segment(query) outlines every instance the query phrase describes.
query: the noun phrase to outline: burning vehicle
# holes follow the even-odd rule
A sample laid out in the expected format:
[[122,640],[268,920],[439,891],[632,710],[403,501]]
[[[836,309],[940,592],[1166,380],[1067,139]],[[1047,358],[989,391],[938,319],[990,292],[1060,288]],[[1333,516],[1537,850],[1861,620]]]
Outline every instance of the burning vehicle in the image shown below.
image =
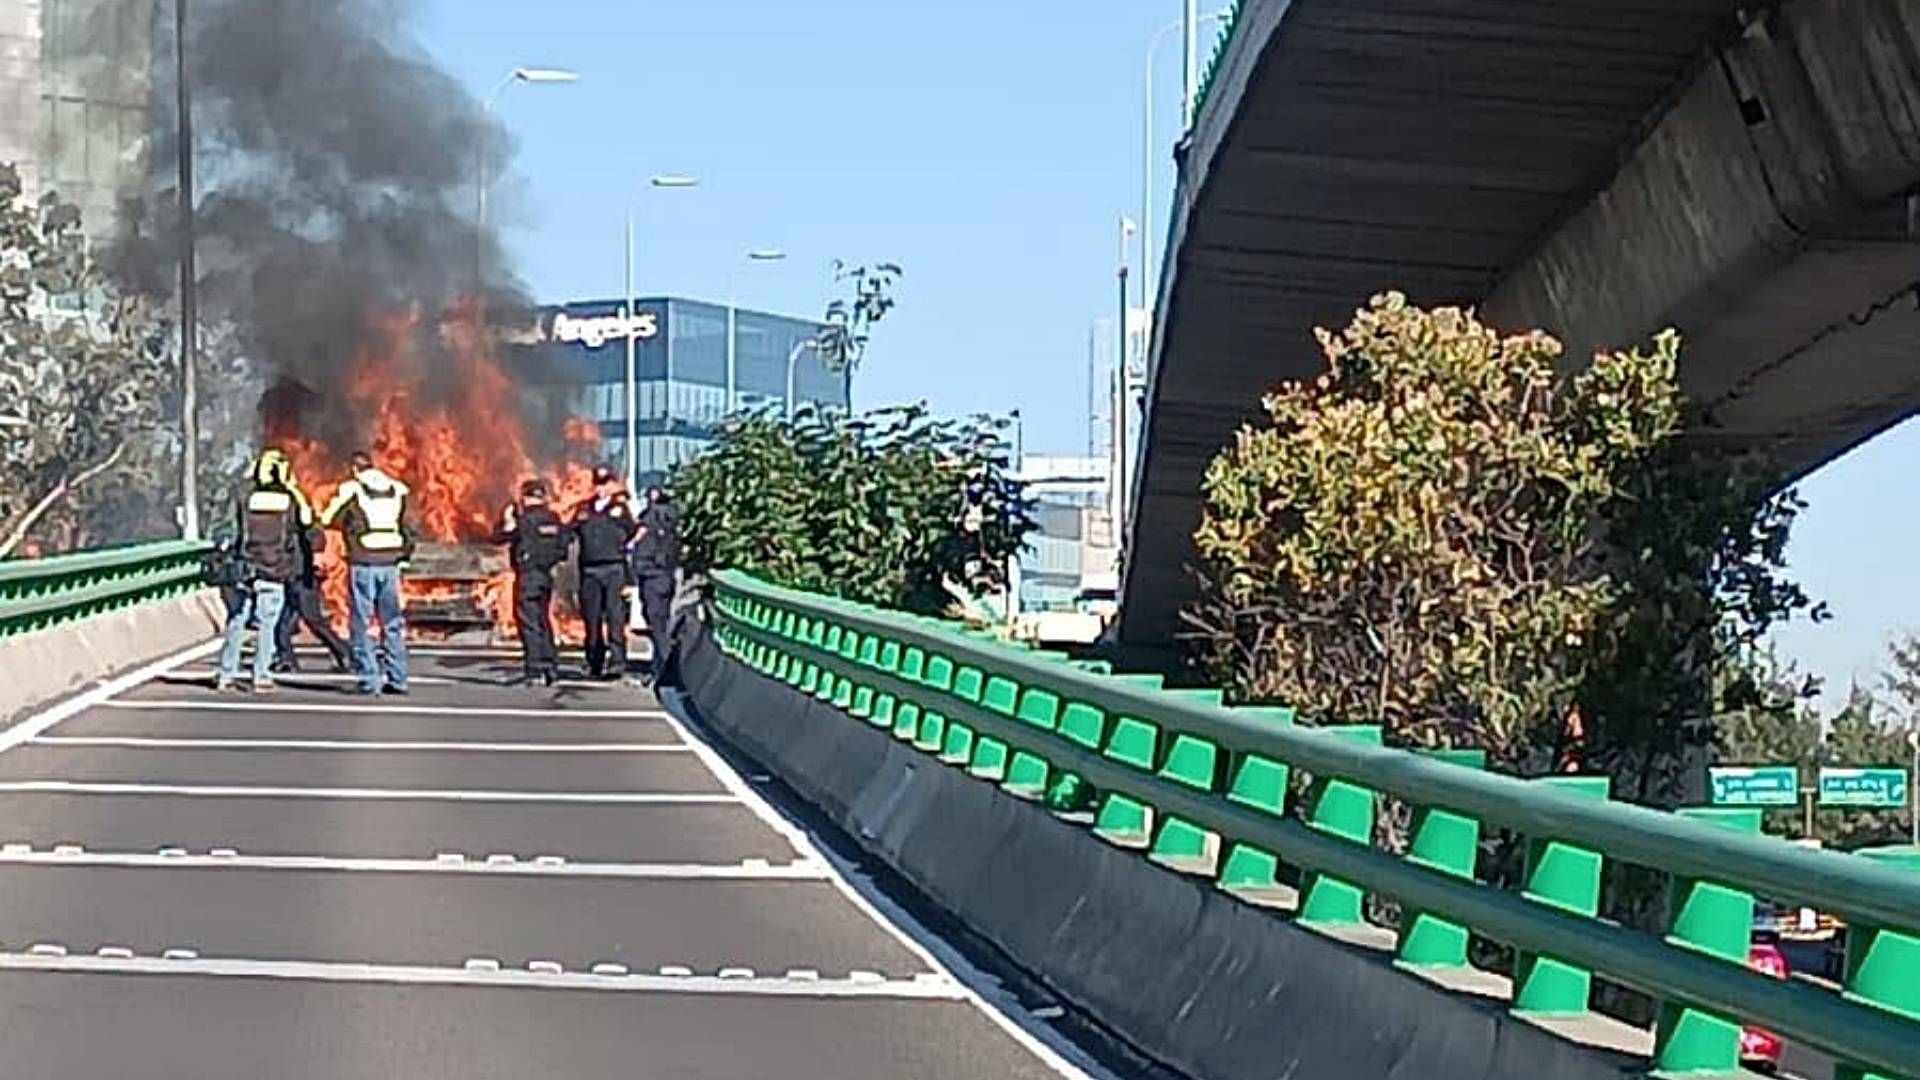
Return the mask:
[[[545,478],[563,518],[589,495],[600,446],[597,426],[576,418],[562,422],[559,438],[538,439],[528,428],[528,396],[536,392],[508,374],[476,304],[460,305],[429,328],[418,313],[383,318],[369,332],[347,366],[344,385],[321,388],[282,378],[262,400],[263,440],[287,453],[311,502],[324,506],[348,474],[349,455],[362,447],[411,489],[408,522],[418,545],[404,580],[410,630],[428,638],[494,641],[515,639],[511,565],[492,533],[523,480]],[[323,592],[335,622],[344,620],[348,591],[343,539],[333,534],[319,560]],[[557,633],[564,643],[580,642],[585,630],[571,604],[574,591],[563,582],[555,612]]]

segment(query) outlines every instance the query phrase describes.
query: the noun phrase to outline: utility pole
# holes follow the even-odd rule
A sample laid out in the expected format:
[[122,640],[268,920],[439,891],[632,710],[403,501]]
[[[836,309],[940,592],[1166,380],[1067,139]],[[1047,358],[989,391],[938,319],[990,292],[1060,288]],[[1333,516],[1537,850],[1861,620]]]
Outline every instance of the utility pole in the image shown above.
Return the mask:
[[1197,0],[1185,0],[1184,17],[1184,58],[1183,131],[1190,131],[1194,125],[1199,86],[1198,30],[1200,19]]
[[1129,276],[1128,255],[1129,242],[1136,226],[1129,218],[1121,217],[1118,270],[1118,297],[1113,392],[1114,455],[1110,477],[1116,547],[1124,546],[1127,505],[1130,494],[1128,490],[1128,455],[1130,340],[1128,281]]
[[175,0],[176,66],[178,126],[178,185],[180,221],[179,292],[182,434],[181,525],[183,539],[194,542],[201,538],[197,483],[198,452],[197,389],[197,276],[195,260],[195,207],[190,87],[187,59],[187,22],[188,0]]
[[1916,716],[1908,735],[1908,740],[1912,753],[1911,768],[1908,786],[1908,801],[1910,822],[1911,842],[1916,849],[1920,849],[1920,716]]

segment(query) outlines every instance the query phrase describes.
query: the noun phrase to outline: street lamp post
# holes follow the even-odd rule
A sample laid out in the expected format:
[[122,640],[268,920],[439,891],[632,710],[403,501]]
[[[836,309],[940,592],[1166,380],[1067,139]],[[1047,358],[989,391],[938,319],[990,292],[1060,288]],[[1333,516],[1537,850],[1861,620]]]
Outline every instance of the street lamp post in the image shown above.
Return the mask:
[[476,268],[480,276],[479,286],[484,288],[485,256],[485,234],[488,224],[491,180],[490,139],[494,112],[500,96],[511,86],[517,83],[537,85],[567,84],[579,81],[579,73],[568,69],[523,66],[512,69],[490,91],[483,103],[487,121],[482,124],[480,134],[480,155],[476,206],[477,248]]
[[1198,0],[1185,0],[1183,20],[1184,32],[1184,78],[1183,127],[1190,130],[1194,122],[1199,80],[1198,29],[1201,20],[1198,9]]
[[1913,725],[1908,734],[1908,741],[1912,752],[1911,769],[1909,777],[1908,790],[1911,842],[1915,848],[1920,849],[1920,717],[1916,717]]
[[[1153,183],[1157,161],[1154,142],[1155,110],[1155,87],[1154,70],[1156,53],[1168,36],[1184,27],[1184,20],[1168,22],[1151,39],[1146,51],[1143,99],[1143,117],[1140,258],[1140,306],[1147,309],[1155,300],[1153,289],[1156,270],[1152,257],[1154,204]],[[1232,15],[1229,7],[1199,15],[1199,23],[1224,21]],[[1183,114],[1191,125],[1193,87],[1189,85],[1183,91]]]
[[1127,503],[1131,493],[1127,490],[1128,468],[1129,387],[1131,340],[1129,317],[1127,255],[1135,223],[1123,216],[1120,221],[1116,342],[1111,404],[1114,428],[1112,473],[1111,510],[1116,538],[1124,544]]
[[[1016,550],[1009,555],[1006,570],[1006,618],[1010,628],[1017,627],[1022,607],[1020,592],[1022,587],[1021,550]],[[1024,465],[1024,420],[1021,411],[1017,408],[1010,411],[1014,432],[1012,466],[1013,477],[1017,482],[1026,480]]]
[[[698,177],[674,174],[662,174],[651,177],[645,186],[633,192],[627,202],[625,222],[625,274],[623,326],[626,347],[625,380],[625,471],[628,490],[637,489],[638,463],[638,423],[637,333],[635,323],[637,300],[635,293],[635,217],[639,195],[646,190],[671,190],[698,187]],[[667,383],[669,420],[671,416],[670,398],[671,375],[669,371]]]
[[796,375],[797,362],[801,354],[809,350],[818,351],[821,347],[821,341],[816,337],[809,337],[796,343],[790,351],[787,364],[785,414],[789,425],[795,418]]
[[187,62],[187,22],[188,0],[175,0],[178,149],[178,191],[180,222],[179,287],[182,466],[180,526],[184,540],[198,541],[201,533],[197,481],[198,454],[197,379],[197,274],[195,262],[195,207],[190,89]]
[[[730,415],[737,410],[737,300],[731,272],[729,280],[726,327],[727,339],[726,362],[726,414]],[[749,250],[746,254],[746,261],[750,264],[764,264],[784,261],[787,256],[783,250],[769,247]]]

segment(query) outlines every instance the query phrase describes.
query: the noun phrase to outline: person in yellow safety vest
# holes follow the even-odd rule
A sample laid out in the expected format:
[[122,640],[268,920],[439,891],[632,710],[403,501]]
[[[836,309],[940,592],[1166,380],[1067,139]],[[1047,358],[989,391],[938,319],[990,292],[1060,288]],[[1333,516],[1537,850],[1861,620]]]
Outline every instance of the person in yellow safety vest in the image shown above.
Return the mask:
[[249,621],[258,625],[253,662],[252,688],[262,694],[273,690],[272,670],[277,627],[288,585],[300,575],[299,531],[313,521],[311,508],[290,482],[291,470],[286,457],[277,450],[269,449],[256,462],[249,492],[239,500],[239,551],[247,566],[242,581],[229,601],[225,638],[215,687],[223,691],[237,686],[240,660]]
[[[400,576],[402,565],[410,559],[414,547],[406,522],[408,486],[379,469],[367,452],[356,452],[352,459],[353,475],[341,487],[321,516],[323,527],[343,529],[347,544],[350,582],[349,607],[350,644],[360,693],[406,694],[408,690],[408,663]],[[382,635],[378,665],[368,634],[369,616],[379,619]]]
[[301,570],[298,576],[287,584],[285,602],[276,630],[273,674],[299,672],[294,643],[295,630],[302,622],[328,652],[335,671],[344,672],[350,669],[350,653],[347,645],[333,629],[328,619],[317,566],[317,556],[325,547],[317,515],[302,489],[290,460],[278,449],[269,449],[262,456],[256,470],[256,482],[265,482],[271,473],[294,500],[297,512]]

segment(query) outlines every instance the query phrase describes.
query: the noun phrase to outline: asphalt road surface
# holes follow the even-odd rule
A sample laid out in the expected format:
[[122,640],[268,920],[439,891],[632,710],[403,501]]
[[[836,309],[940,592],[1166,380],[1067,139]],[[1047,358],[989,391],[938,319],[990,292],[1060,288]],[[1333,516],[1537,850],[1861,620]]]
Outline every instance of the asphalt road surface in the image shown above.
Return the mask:
[[1028,1029],[972,994],[917,939],[838,876],[811,843],[641,690],[571,683],[550,690],[505,686],[517,664],[506,653],[451,649],[417,657],[415,691],[406,698],[361,699],[337,676],[290,676],[276,695],[215,694],[203,659],[0,734],[0,1068],[7,1080],[391,1080],[711,1078],[1033,1078],[1088,1075]]

